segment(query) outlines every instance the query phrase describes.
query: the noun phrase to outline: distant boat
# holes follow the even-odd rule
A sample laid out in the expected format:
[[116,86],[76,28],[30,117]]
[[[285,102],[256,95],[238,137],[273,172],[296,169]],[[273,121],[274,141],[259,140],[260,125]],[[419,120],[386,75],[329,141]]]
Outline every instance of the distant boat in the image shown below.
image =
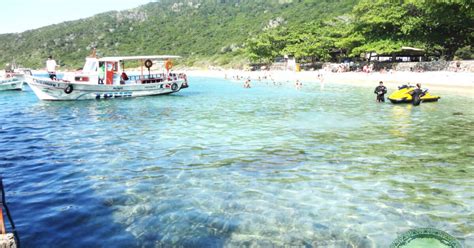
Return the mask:
[[6,73],[5,76],[1,77],[0,80],[0,91],[15,90],[21,90],[23,89],[24,79],[24,74],[18,73]]
[[[171,59],[179,58],[179,56],[163,55],[165,56],[127,56],[98,58],[94,57],[88,57],[82,70],[78,72],[64,75],[63,79],[55,80],[48,78],[32,76],[26,76],[27,83],[39,99],[44,100],[72,100],[105,99],[136,97],[169,94],[177,92],[184,88],[188,88],[187,77],[185,74],[169,73],[172,66]],[[129,75],[125,71],[125,62],[132,61],[132,65],[137,65],[137,60],[140,66],[140,71]],[[152,73],[150,69],[155,63],[162,65],[167,69],[159,73]],[[144,72],[144,67],[148,70]]]

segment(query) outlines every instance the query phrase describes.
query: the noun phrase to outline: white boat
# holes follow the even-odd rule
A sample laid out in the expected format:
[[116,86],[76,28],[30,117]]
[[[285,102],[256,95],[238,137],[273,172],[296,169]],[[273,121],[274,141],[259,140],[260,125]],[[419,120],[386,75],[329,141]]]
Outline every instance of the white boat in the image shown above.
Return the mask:
[[[169,65],[171,59],[179,58],[179,56],[166,56],[136,56],[106,57],[98,59],[94,57],[88,57],[82,71],[71,74],[65,74],[64,78],[60,80],[53,80],[49,78],[30,76],[26,75],[26,81],[39,99],[44,100],[75,100],[98,99],[123,98],[168,94],[174,93],[188,87],[187,78],[185,74],[170,73],[168,69],[159,73],[152,73],[151,68],[153,65],[153,61],[161,65]],[[128,74],[125,70],[125,61],[138,61],[140,64],[140,71]],[[148,71],[143,71],[145,66]]]
[[24,80],[24,76],[21,74],[16,75],[18,74],[11,75],[7,74],[8,76],[3,77],[5,78],[0,78],[0,91],[13,90],[22,90],[23,88]]

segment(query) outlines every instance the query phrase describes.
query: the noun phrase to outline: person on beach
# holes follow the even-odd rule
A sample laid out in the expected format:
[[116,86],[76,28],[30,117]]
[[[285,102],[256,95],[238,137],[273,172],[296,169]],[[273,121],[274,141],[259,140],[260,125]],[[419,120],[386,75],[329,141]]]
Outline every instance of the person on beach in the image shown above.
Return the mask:
[[51,55],[48,58],[47,62],[46,60],[46,68],[48,73],[51,80],[56,80],[57,76],[56,75],[56,70],[57,64],[55,60],[53,59]]
[[379,102],[385,102],[385,100],[384,96],[387,92],[387,88],[384,86],[382,81],[380,81],[378,86],[375,88],[374,93],[377,94],[376,101]]
[[321,84],[324,80],[324,76],[321,69],[320,71],[319,69],[317,76],[317,78],[320,82]]
[[417,82],[416,87],[410,94],[412,95],[413,101],[414,102],[412,102],[414,106],[418,106],[421,102],[421,98],[424,94],[423,90],[421,88],[421,84]]

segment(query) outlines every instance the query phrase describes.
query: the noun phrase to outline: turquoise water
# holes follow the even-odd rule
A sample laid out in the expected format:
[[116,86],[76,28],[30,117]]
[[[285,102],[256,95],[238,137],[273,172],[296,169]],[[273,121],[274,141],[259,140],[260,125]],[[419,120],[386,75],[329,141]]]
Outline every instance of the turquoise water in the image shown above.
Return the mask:
[[7,193],[7,199],[25,247],[90,247],[171,246],[200,247],[251,246],[386,247],[400,234],[414,227],[434,227],[454,235],[465,247],[474,247],[474,163],[474,99],[443,94],[440,102],[423,104],[417,108],[409,105],[376,104],[372,88],[326,85],[323,89],[317,84],[297,90],[290,86],[275,86],[255,82],[252,89],[243,89],[240,83],[204,78],[191,78],[191,87],[175,95],[106,101],[44,102],[37,100],[32,91],[0,93],[0,166]]

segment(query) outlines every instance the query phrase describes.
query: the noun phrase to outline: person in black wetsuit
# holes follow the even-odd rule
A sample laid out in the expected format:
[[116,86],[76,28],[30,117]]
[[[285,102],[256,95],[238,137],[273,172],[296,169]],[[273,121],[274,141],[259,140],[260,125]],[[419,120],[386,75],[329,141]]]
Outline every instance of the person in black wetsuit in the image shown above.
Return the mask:
[[378,95],[377,96],[376,101],[379,102],[385,102],[385,100],[384,96],[387,92],[387,88],[384,86],[382,81],[380,81],[378,86],[375,88],[374,93]]
[[416,87],[410,94],[412,95],[413,101],[414,102],[412,102],[414,106],[418,106],[421,102],[421,98],[424,94],[423,90],[421,88],[421,84],[417,82]]

